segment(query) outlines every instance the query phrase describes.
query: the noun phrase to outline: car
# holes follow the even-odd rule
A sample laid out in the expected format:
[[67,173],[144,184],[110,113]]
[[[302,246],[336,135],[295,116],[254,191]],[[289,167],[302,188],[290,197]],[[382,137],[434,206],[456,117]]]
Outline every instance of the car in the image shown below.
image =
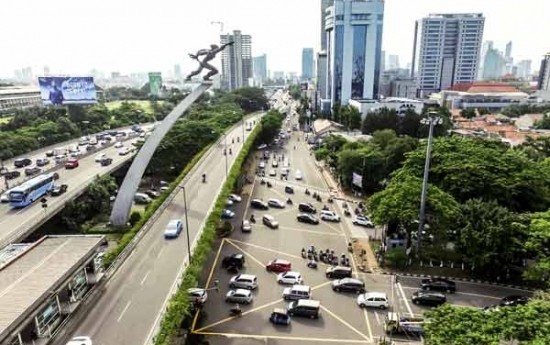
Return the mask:
[[161,194],[155,190],[148,190],[144,193],[146,194],[151,198],[155,198],[159,196]]
[[54,156],[54,152],[53,150],[49,150],[45,152],[46,157],[50,157]]
[[20,168],[31,165],[32,163],[32,161],[28,158],[22,158],[14,160],[14,164],[15,168]]
[[127,147],[123,147],[119,150],[118,154],[122,156],[126,155],[130,153],[130,149]]
[[291,270],[291,264],[289,261],[280,259],[275,259],[270,261],[269,261],[266,266],[266,270],[268,271],[275,272],[286,272]]
[[325,221],[336,222],[340,222],[340,217],[333,212],[334,211],[322,210],[320,213],[320,218]]
[[264,210],[268,210],[269,208],[268,204],[263,201],[264,200],[256,199],[252,199],[250,203],[251,208],[255,209]]
[[116,142],[114,145],[115,148],[123,148],[124,146],[122,142]]
[[208,298],[208,294],[206,290],[201,288],[191,288],[187,290],[190,302],[194,304],[198,303],[202,305],[206,302]]
[[270,169],[269,172],[269,176],[276,176],[276,170],[274,169]]
[[325,273],[326,277],[329,278],[341,279],[346,278],[351,278],[352,276],[352,270],[350,267],[342,266],[332,266],[328,267]]
[[9,198],[9,192],[10,191],[6,192],[0,195],[0,203],[9,203],[10,199]]
[[152,200],[147,194],[143,193],[136,193],[134,196],[134,202],[137,204],[148,204],[153,201]]
[[107,156],[105,153],[101,153],[101,154],[96,155],[95,160],[95,162],[100,162],[104,159],[108,157]]
[[316,213],[317,211],[315,207],[310,203],[301,203],[298,205],[298,209],[300,212],[311,213]]
[[285,193],[292,194],[294,194],[294,190],[293,187],[289,186],[285,186]]
[[529,296],[521,295],[511,295],[503,298],[501,300],[499,304],[501,306],[511,306],[524,305],[528,303],[530,299],[530,297]]
[[263,215],[262,218],[262,223],[268,227],[272,229],[278,229],[279,225],[278,221],[272,216],[270,215]]
[[253,298],[252,292],[248,289],[237,289],[233,290],[229,290],[226,295],[225,300],[226,302],[231,303],[236,303],[249,304],[252,302]]
[[48,158],[38,158],[36,161],[36,165],[37,167],[41,167],[49,164],[50,162]]
[[227,198],[225,202],[225,206],[232,206],[234,203],[231,199]]
[[74,158],[77,157],[78,157],[83,153],[79,150],[75,151],[74,151],[70,153],[70,156]]
[[382,292],[368,292],[358,296],[356,301],[359,307],[363,308],[372,307],[372,308],[387,309],[389,305],[389,301],[386,294]]
[[89,144],[89,139],[88,137],[84,137],[80,139],[78,143],[79,146],[85,146]]
[[450,293],[456,292],[456,286],[455,282],[442,278],[429,278],[421,280],[421,286],[422,290],[429,290],[444,291]]
[[270,322],[276,325],[289,325],[291,321],[291,318],[288,313],[285,309],[277,308],[275,308],[271,313],[269,319]]
[[51,196],[58,196],[65,193],[67,191],[68,187],[68,185],[66,184],[63,184],[59,185],[55,185],[51,191],[51,193],[50,191]]
[[277,281],[279,284],[302,285],[303,281],[301,274],[298,272],[290,271],[286,271],[288,272],[283,272],[277,275]]
[[253,275],[247,274],[241,274],[234,276],[230,279],[229,286],[231,288],[245,288],[243,289],[253,290],[257,288],[257,277]]
[[90,337],[86,336],[76,336],[78,337],[74,337],[65,345],[93,345],[93,343]]
[[241,231],[247,233],[251,232],[252,230],[251,223],[247,220],[243,220],[242,224],[241,225]]
[[61,155],[56,155],[54,158],[55,163],[57,164],[61,164],[67,161],[68,160],[68,156],[64,154],[59,154]]
[[242,199],[239,195],[233,194],[229,194],[228,198],[232,201],[237,203],[242,201]]
[[276,208],[281,208],[279,209],[285,208],[286,204],[283,201],[276,199],[273,198],[268,200],[268,206]]
[[351,278],[345,278],[343,279],[336,280],[332,282],[332,287],[333,291],[340,292],[365,293],[365,285],[363,281],[357,279]]
[[6,180],[9,180],[17,178],[22,174],[18,171],[9,171],[4,173],[3,174],[3,175]]
[[446,301],[446,297],[443,293],[437,292],[420,290],[413,293],[411,299],[414,304],[421,305],[429,305],[438,306],[444,304]]
[[368,217],[364,216],[354,216],[352,220],[352,224],[360,226],[363,226],[367,228],[374,228],[374,224],[372,222]]
[[107,166],[111,164],[112,164],[113,160],[114,159],[110,158],[106,157],[107,158],[102,159],[100,163],[102,167],[103,166]]
[[221,218],[224,219],[230,219],[234,218],[235,214],[236,213],[228,209],[223,209],[222,211]]
[[73,169],[78,167],[79,165],[79,161],[75,159],[69,159],[65,164],[65,168],[68,169]]
[[297,215],[297,221],[300,222],[314,225],[318,225],[319,224],[319,220],[314,216],[311,214],[306,213],[302,213]]
[[166,227],[165,226],[164,237],[167,239],[173,238],[177,238],[181,232],[183,228],[183,224],[181,220],[179,219],[172,219],[174,220],[170,220]]
[[34,168],[26,168],[24,171],[26,176],[32,176],[41,173],[42,171],[41,169],[37,167],[32,167]]
[[303,178],[303,176],[300,170],[296,170],[295,175],[295,179],[298,180],[302,180]]
[[232,266],[236,267],[240,269],[244,266],[245,261],[245,257],[241,254],[232,254],[232,255],[224,257],[222,261],[222,267],[225,268],[232,267]]

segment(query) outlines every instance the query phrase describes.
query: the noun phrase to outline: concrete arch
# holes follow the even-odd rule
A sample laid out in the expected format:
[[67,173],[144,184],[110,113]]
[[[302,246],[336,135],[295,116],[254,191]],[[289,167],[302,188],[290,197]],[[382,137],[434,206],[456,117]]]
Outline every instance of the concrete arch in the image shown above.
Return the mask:
[[134,197],[144,172],[148,164],[160,142],[175,123],[192,104],[205,92],[212,86],[212,83],[207,83],[203,82],[197,87],[171,111],[161,123],[155,129],[134,158],[133,162],[124,179],[114,203],[110,219],[111,223],[115,226],[123,226],[127,224]]

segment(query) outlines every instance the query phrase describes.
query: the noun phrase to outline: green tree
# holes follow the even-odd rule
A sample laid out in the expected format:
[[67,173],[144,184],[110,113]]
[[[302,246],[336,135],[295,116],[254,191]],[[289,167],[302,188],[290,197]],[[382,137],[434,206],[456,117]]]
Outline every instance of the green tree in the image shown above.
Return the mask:
[[351,188],[353,172],[363,175],[363,183],[362,190],[370,194],[381,189],[380,181],[386,176],[385,169],[385,158],[382,152],[377,147],[371,146],[367,146],[363,148],[355,150],[351,149],[344,149],[338,153],[338,172],[341,177],[343,185]]
[[261,120],[262,130],[258,137],[259,141],[266,144],[271,143],[280,130],[281,128],[284,115],[276,110],[270,110],[267,114],[263,116]]
[[550,116],[548,113],[543,115],[542,119],[538,120],[540,121],[535,122],[535,128],[539,129],[543,129],[547,130],[550,129]]
[[395,110],[386,108],[383,108],[374,112],[369,112],[363,121],[362,126],[362,132],[366,134],[371,134],[379,130],[387,129],[391,129],[398,133],[399,133],[399,116]]
[[530,264],[524,274],[525,278],[532,281],[549,283],[550,275],[550,211],[546,211],[546,212],[533,215],[527,231],[528,235],[528,238],[525,244],[525,247],[530,257],[535,259],[534,263]]
[[471,119],[477,116],[475,109],[471,108],[461,109],[460,114],[461,116],[467,119]]

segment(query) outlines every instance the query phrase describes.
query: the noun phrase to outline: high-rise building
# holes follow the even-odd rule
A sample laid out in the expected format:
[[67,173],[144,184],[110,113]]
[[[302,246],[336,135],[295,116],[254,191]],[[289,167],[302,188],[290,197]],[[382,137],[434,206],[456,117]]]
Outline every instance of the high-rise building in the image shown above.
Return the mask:
[[177,79],[181,79],[182,77],[181,66],[179,64],[175,64],[177,65],[174,65],[174,78]]
[[307,80],[309,80],[313,78],[314,74],[314,56],[313,58],[314,53],[313,48],[303,48],[302,53],[302,79]]
[[50,74],[50,70],[49,66],[44,66],[43,68],[44,76],[49,76]]
[[421,20],[417,32],[421,36],[419,49],[417,49],[418,61],[417,83],[420,96],[450,88],[455,84],[473,82],[476,78],[479,62],[479,58],[485,19],[481,13],[469,13],[465,14],[431,14]]
[[541,90],[550,91],[550,52],[543,56],[539,72],[538,85],[538,89]]
[[253,58],[253,76],[257,83],[260,85],[268,78],[267,73],[267,61],[266,54],[264,54]]
[[326,51],[327,47],[327,33],[325,29],[326,21],[326,9],[332,5],[334,1],[335,0],[321,0],[321,26],[320,30],[321,46],[321,51]]
[[390,54],[388,57],[388,64],[387,69],[393,70],[396,69],[400,68],[399,61],[399,57],[398,55]]
[[243,35],[240,30],[234,30],[232,34],[220,35],[221,45],[230,42],[234,42],[233,44],[225,48],[222,53],[222,65],[221,82],[222,88],[232,90],[243,87],[248,86],[249,78],[253,78],[251,47],[251,35]]
[[512,41],[510,41],[506,44],[505,48],[504,63],[505,63],[504,70],[504,74],[513,74],[512,70],[513,68],[513,59],[511,53],[512,55]]
[[381,63],[381,52],[384,6],[384,0],[357,1],[351,0],[335,0],[333,5],[327,9],[326,23],[327,37],[327,95],[331,100],[331,104],[347,104],[349,99],[372,99],[378,97],[378,85]]
[[327,99],[327,80],[326,76],[327,76],[326,72],[327,64],[327,55],[325,51],[317,53],[317,90],[319,97],[319,102],[321,98],[322,99]]
[[530,78],[531,74],[531,69],[532,61],[530,60],[522,60],[517,63],[517,72],[516,76],[521,79],[527,80]]
[[505,67],[506,63],[505,59],[500,51],[490,46],[486,52],[484,58],[482,65],[483,67],[483,71],[481,80],[494,80],[500,78],[503,74]]

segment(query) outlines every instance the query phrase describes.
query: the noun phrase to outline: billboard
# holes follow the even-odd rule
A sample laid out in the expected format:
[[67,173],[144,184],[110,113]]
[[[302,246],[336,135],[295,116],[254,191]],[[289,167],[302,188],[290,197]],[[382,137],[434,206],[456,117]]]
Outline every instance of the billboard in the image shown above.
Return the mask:
[[42,103],[46,105],[86,104],[93,104],[97,102],[96,92],[93,77],[38,77]]
[[157,97],[159,96],[162,84],[162,80],[161,73],[159,72],[151,72],[147,75],[149,76],[149,80],[150,94]]
[[354,172],[353,171],[352,180],[352,184],[360,188],[364,187],[363,186],[363,176]]

